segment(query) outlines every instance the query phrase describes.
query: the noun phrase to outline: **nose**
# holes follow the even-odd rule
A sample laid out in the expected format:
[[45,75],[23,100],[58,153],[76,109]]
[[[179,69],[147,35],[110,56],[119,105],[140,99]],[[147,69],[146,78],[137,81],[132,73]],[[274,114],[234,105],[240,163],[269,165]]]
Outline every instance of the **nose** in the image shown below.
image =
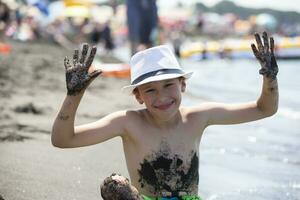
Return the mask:
[[166,96],[166,92],[165,94],[164,90],[161,89],[157,91],[157,95],[156,93],[158,99],[163,100]]
[[157,90],[157,94],[156,92],[157,97],[161,97],[163,93],[162,90]]

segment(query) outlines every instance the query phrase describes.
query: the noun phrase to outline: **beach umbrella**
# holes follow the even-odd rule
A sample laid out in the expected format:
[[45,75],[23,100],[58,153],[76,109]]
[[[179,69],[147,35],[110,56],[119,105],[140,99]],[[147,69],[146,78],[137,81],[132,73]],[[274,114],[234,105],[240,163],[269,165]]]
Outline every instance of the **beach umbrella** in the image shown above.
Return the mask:
[[41,12],[43,14],[46,16],[50,15],[49,14],[49,12],[48,8],[49,2],[48,0],[26,0],[27,4],[30,5],[37,7]]
[[37,7],[41,12],[42,13],[47,16],[49,15],[48,5],[46,1],[39,1],[33,4],[33,5]]

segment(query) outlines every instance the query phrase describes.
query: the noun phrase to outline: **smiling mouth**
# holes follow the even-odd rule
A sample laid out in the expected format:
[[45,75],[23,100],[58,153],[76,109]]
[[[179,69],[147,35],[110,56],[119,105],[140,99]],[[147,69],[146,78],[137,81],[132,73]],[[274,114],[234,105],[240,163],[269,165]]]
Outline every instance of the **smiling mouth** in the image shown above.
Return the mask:
[[165,110],[169,108],[173,105],[174,101],[170,101],[172,102],[162,104],[155,106],[154,107],[160,110]]

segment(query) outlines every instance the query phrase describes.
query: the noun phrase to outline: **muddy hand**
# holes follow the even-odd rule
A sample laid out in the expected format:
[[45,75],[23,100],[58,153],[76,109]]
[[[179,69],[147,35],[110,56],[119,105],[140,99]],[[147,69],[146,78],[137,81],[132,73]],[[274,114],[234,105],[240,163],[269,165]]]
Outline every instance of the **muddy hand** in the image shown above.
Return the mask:
[[89,69],[93,61],[97,49],[96,47],[92,47],[92,48],[89,55],[87,59],[86,58],[88,53],[89,47],[87,43],[83,44],[83,48],[81,53],[81,57],[79,59],[79,51],[77,48],[74,52],[73,59],[73,65],[71,65],[69,59],[65,56],[64,62],[66,73],[67,94],[75,96],[76,95],[85,89],[93,79],[97,77],[103,71],[99,70],[96,70],[91,73],[88,72]]
[[252,49],[255,56],[260,63],[261,64],[261,68],[259,72],[261,74],[265,76],[274,80],[276,78],[278,71],[278,67],[274,54],[274,41],[273,37],[270,38],[270,42],[269,40],[266,32],[263,32],[262,38],[263,40],[263,43],[260,36],[258,33],[255,33],[255,37],[257,45],[257,47],[253,44],[251,44]]

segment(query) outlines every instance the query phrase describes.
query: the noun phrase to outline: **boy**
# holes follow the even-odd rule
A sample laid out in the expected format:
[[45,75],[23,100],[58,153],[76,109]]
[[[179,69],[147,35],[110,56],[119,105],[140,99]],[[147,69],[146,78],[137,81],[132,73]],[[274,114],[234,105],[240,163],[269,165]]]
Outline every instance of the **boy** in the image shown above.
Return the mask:
[[115,112],[93,123],[74,127],[74,120],[76,111],[85,90],[89,83],[100,74],[102,70],[97,70],[89,74],[88,70],[97,49],[93,47],[87,61],[85,61],[89,46],[84,44],[81,58],[79,60],[79,51],[75,50],[73,61],[73,66],[65,58],[66,76],[68,94],[58,115],[53,125],[52,140],[53,145],[62,148],[68,148],[85,146],[100,143],[116,136],[122,137],[127,166],[133,186],[130,185],[128,179],[115,174],[105,180],[101,190],[104,199],[155,199],[163,197],[169,199],[198,199],[198,169],[199,145],[204,130],[207,126],[215,124],[234,124],[247,122],[264,118],[272,115],[277,111],[278,103],[278,89],[276,76],[278,69],[274,54],[274,40],[270,37],[270,43],[266,33],[264,31],[261,42],[260,34],[255,34],[258,49],[252,44],[252,50],[262,66],[259,72],[263,75],[263,83],[261,95],[257,101],[239,104],[204,103],[195,107],[180,107],[181,99],[181,93],[185,91],[186,81],[192,74],[184,72],[180,67],[173,53],[165,46],[154,47],[137,53],[131,58],[131,85],[122,88],[125,92],[132,93],[140,104],[145,104],[146,109]]

